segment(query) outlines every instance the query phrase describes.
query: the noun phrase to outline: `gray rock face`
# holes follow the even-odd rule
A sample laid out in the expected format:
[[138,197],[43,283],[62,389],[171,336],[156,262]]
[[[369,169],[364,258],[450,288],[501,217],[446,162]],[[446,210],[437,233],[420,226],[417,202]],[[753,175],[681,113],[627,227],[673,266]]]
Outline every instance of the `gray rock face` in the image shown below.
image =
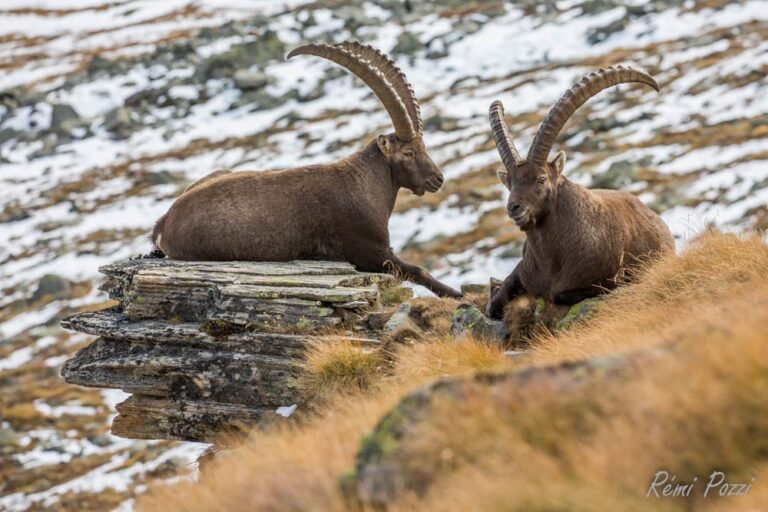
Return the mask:
[[[119,414],[112,425],[113,433],[127,438],[172,439],[213,442],[221,432],[237,432],[257,423],[281,420],[276,409],[303,401],[295,384],[301,370],[302,358],[309,339],[324,339],[324,329],[342,330],[369,347],[378,345],[377,333],[364,327],[364,313],[377,310],[379,294],[378,284],[393,280],[389,275],[360,273],[347,263],[314,261],[282,263],[228,262],[182,262],[165,259],[140,259],[108,265],[99,270],[108,277],[101,288],[121,304],[116,308],[70,316],[62,321],[62,327],[100,337],[65,363],[60,373],[67,382],[83,386],[119,388],[134,395],[117,407]],[[45,290],[56,292],[55,281],[48,278]]]

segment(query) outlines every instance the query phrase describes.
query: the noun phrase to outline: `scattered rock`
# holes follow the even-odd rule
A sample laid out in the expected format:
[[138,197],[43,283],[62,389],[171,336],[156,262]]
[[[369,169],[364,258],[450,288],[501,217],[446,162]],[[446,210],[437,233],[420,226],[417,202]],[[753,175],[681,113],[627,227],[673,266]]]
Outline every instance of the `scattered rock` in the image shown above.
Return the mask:
[[136,123],[133,122],[129,109],[125,107],[119,107],[106,114],[103,124],[103,127],[114,134],[119,139],[123,139],[128,138],[135,129]]
[[183,173],[173,172],[162,170],[163,171],[151,172],[141,172],[136,179],[137,183],[153,186],[171,184],[177,184],[186,180]]
[[86,70],[87,74],[90,76],[101,74],[101,73],[110,74],[114,71],[115,67],[115,62],[108,60],[97,54],[92,57],[90,61]]
[[232,104],[232,108],[239,108],[248,105],[252,111],[261,110],[266,110],[274,108],[283,104],[288,99],[286,95],[280,96],[274,96],[270,94],[264,89],[245,91],[238,100]]
[[49,133],[43,137],[43,146],[37,151],[33,153],[30,157],[33,158],[37,158],[41,157],[48,156],[55,154],[59,141],[58,135],[55,133]]
[[49,296],[55,299],[62,299],[70,297],[72,292],[72,282],[56,274],[46,274],[39,280],[37,288],[32,296],[32,301],[36,301],[44,297]]
[[259,71],[252,71],[245,69],[240,69],[234,72],[233,79],[236,86],[243,91],[248,91],[261,89],[269,83],[269,78],[266,73]]
[[383,334],[390,340],[400,342],[410,339],[418,338],[423,335],[423,330],[410,318],[411,309],[411,305],[407,303],[402,303],[386,323],[382,330]]
[[501,321],[491,319],[486,316],[475,306],[468,304],[461,304],[454,312],[452,316],[451,334],[457,337],[462,337],[470,335],[476,338],[501,343],[503,343],[506,337],[506,325]]
[[84,127],[87,123],[79,115],[74,108],[67,104],[57,104],[53,106],[51,118],[50,131],[60,136],[71,138],[75,129]]
[[20,435],[16,431],[11,428],[0,428],[0,449],[1,449],[7,446],[13,446],[17,445],[20,439]]
[[19,138],[23,132],[10,128],[4,128],[0,130],[0,145],[12,139]]
[[371,26],[381,22],[368,17],[365,13],[361,5],[349,4],[344,4],[334,9],[334,17],[344,20],[344,27],[354,35],[360,27],[367,26]]
[[424,46],[423,45],[418,37],[411,33],[404,30],[399,36],[395,45],[391,52],[393,54],[413,55]]
[[645,158],[640,161],[635,162],[627,160],[614,161],[605,172],[598,174],[592,176],[592,188],[602,188],[618,190],[628,186],[638,181],[638,174],[641,167],[652,163],[650,158]]
[[424,120],[424,129],[430,131],[432,130],[440,132],[454,131],[460,128],[459,120],[454,117],[448,117],[437,114],[429,117]]
[[256,40],[232,46],[228,51],[210,57],[201,63],[196,69],[194,78],[199,81],[203,81],[213,78],[230,78],[236,69],[245,69],[255,66],[264,67],[270,61],[283,59],[287,48],[274,31],[267,30]]

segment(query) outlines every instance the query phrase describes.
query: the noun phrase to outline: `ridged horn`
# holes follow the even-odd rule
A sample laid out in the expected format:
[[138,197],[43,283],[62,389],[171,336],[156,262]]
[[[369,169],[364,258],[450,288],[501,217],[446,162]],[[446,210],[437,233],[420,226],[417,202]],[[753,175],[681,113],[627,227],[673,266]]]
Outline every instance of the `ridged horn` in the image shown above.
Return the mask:
[[606,88],[623,83],[636,82],[646,84],[659,92],[659,87],[656,81],[646,72],[626,66],[619,65],[601,69],[586,76],[580,81],[565,92],[550,110],[540,127],[528,152],[527,161],[536,165],[544,165],[557,136],[575,111],[588,100]]
[[497,100],[491,104],[489,111],[489,118],[492,132],[496,146],[505,167],[508,171],[512,172],[517,165],[524,162],[513,142],[505,122],[504,113],[504,109],[501,101]]
[[405,105],[417,135],[421,135],[423,131],[423,125],[421,117],[420,108],[411,85],[404,73],[394,62],[391,58],[379,50],[369,45],[354,41],[345,41],[335,46],[343,48],[352,53],[360,56],[364,59],[370,62],[372,66],[381,72],[385,78],[392,86]]
[[398,139],[405,142],[413,140],[416,134],[406,108],[403,102],[381,73],[374,68],[370,63],[345,49],[325,44],[318,44],[313,43],[296,47],[287,56],[288,60],[297,55],[315,55],[331,61],[347,69],[361,79],[377,96],[390,116]]

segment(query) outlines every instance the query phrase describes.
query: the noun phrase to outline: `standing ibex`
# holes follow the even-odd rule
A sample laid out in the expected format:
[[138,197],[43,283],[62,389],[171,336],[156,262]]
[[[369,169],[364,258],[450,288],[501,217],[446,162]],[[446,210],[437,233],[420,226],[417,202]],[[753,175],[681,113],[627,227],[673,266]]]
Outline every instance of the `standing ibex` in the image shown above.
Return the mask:
[[445,179],[428,154],[422,138],[422,124],[418,103],[404,74],[388,57],[370,46],[354,42],[344,42],[337,45],[309,44],[298,47],[288,54],[288,58],[298,55],[314,55],[333,61],[356,75],[376,94],[392,120],[395,133],[377,136],[360,151],[332,164],[313,165],[281,171],[215,172],[189,187],[157,222],[152,237],[157,247],[169,257],[184,260],[227,260],[282,261],[300,259],[346,260],[362,271],[392,271],[440,295],[459,297],[460,293],[434,279],[425,269],[402,261],[389,246],[388,220],[393,210],[398,190],[403,186],[421,196],[425,191],[436,192]]
[[551,162],[546,160],[558,134],[577,108],[602,90],[621,83],[638,82],[651,86],[658,91],[658,85],[648,73],[618,65],[591,73],[567,91],[552,108],[542,123],[525,159],[520,156],[511,139],[505,123],[502,103],[495,101],[490,108],[489,116],[495,142],[506,170],[498,172],[499,179],[510,191],[507,213],[526,234],[522,260],[492,296],[488,306],[488,314],[493,317],[501,317],[505,306],[516,294],[529,293],[556,303],[572,304],[616,286],[616,278],[625,266],[652,255],[674,250],[674,243],[671,233],[660,217],[630,193],[610,190],[589,190],[566,179],[562,174],[566,155],[560,151]]

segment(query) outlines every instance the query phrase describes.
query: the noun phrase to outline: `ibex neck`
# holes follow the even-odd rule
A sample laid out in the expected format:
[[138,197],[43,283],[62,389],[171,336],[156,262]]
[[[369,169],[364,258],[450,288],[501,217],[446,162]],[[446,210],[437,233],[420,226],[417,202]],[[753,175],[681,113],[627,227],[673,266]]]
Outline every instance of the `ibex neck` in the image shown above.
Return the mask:
[[584,202],[584,195],[590,193],[582,187],[562,177],[563,181],[558,187],[556,199],[551,206],[545,218],[533,229],[526,234],[530,245],[544,244],[542,245],[550,248],[553,240],[570,236],[574,231],[570,228],[575,220],[581,213],[581,206]]
[[375,138],[367,144],[364,148],[345,159],[353,175],[352,179],[362,188],[362,193],[368,196],[371,204],[376,206],[382,211],[386,211],[388,216],[392,214],[399,188],[386,157],[381,151]]

